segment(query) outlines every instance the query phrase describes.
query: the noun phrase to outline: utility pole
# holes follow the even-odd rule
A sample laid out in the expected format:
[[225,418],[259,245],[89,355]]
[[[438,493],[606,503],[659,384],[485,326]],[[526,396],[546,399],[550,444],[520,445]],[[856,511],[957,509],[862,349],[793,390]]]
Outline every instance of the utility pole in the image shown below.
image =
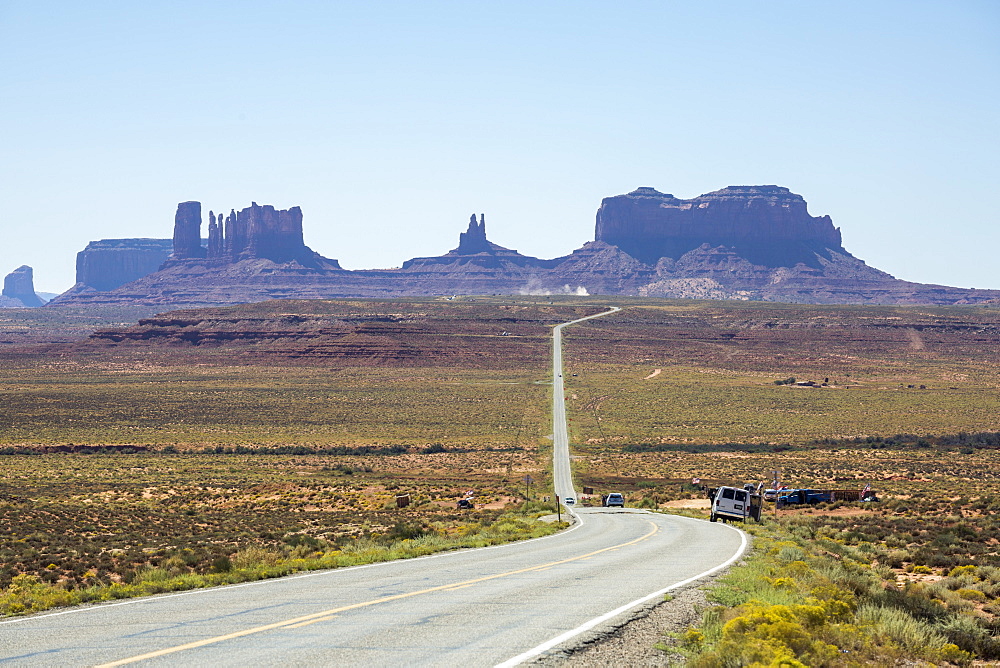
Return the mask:
[[775,518],[777,519],[778,515],[778,511],[780,492],[780,485],[781,473],[780,469],[772,470],[773,482],[773,487],[775,490]]

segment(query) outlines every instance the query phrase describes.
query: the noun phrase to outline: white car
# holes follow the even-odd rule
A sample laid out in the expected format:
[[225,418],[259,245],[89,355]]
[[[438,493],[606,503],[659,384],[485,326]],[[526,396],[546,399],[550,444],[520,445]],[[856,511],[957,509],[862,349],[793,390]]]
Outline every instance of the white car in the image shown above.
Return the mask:
[[605,507],[618,507],[625,508],[625,503],[624,496],[620,493],[610,493],[604,496],[602,500]]
[[571,496],[566,496],[564,500],[565,505],[574,505],[575,503],[575,498]]

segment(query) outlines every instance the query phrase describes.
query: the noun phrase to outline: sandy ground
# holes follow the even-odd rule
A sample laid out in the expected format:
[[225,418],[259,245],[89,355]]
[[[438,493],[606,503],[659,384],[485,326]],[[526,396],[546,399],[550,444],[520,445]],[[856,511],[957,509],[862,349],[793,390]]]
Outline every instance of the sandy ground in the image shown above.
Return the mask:
[[662,507],[692,509],[703,509],[708,510],[711,506],[711,500],[707,498],[701,499],[682,499],[668,502],[661,504]]

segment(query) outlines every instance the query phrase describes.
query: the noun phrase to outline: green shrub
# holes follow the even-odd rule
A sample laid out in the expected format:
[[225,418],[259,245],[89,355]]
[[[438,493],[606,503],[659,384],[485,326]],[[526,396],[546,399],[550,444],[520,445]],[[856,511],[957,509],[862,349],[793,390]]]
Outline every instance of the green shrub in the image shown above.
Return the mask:
[[211,573],[227,573],[231,571],[233,567],[230,558],[224,555],[213,560],[211,567]]
[[888,638],[902,647],[911,651],[918,651],[928,647],[933,648],[942,648],[947,642],[947,638],[941,633],[935,631],[933,626],[923,621],[916,619],[904,610],[898,608],[884,607],[866,602],[859,608],[857,616],[860,622],[871,625],[878,637]]
[[279,562],[281,555],[275,552],[260,547],[252,546],[238,551],[231,559],[231,563],[234,568],[238,570],[246,570],[264,568],[273,566]]

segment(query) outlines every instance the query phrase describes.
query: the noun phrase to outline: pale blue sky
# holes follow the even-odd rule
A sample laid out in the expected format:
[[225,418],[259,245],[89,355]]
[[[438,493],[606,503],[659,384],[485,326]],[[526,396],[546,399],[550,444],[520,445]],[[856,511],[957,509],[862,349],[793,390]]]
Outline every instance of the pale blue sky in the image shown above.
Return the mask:
[[485,212],[490,240],[530,255],[555,258],[593,238],[594,216],[602,198],[648,185],[684,198],[736,184],[779,184],[806,197],[812,215],[828,214],[842,230],[846,248],[870,264],[907,280],[998,289],[1000,146],[1000,2],[628,2],[53,2],[0,0],[0,226],[0,276],[22,264],[34,266],[37,289],[59,292],[73,285],[75,254],[94,238],[170,237],[177,201],[200,200],[205,211],[245,207],[251,203],[303,207],[306,244],[348,268],[396,267],[410,257],[440,254],[456,246],[471,213]]

